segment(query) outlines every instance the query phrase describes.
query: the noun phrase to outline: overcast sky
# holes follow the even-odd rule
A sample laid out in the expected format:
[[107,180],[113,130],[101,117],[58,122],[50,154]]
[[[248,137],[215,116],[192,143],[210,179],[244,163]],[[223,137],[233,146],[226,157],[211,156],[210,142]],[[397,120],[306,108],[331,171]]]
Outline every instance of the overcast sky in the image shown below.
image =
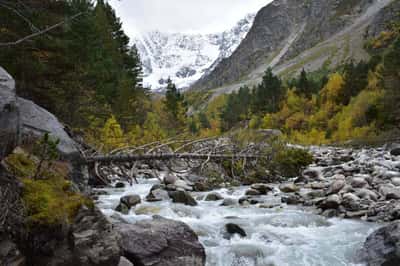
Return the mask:
[[272,0],[109,0],[109,2],[116,10],[118,16],[122,18],[125,30],[130,37],[134,37],[137,33],[156,29],[162,31],[170,32],[199,33],[204,33],[219,32],[230,28],[239,20],[249,13],[256,12]]

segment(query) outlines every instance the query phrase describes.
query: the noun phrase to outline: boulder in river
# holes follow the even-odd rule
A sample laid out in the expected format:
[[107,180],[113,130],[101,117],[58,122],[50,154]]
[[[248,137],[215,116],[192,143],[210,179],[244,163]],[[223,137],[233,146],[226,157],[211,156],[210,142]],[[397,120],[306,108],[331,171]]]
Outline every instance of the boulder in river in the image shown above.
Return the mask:
[[169,195],[172,199],[174,203],[180,203],[191,206],[196,206],[197,204],[196,200],[187,192],[185,191],[172,191],[168,193]]
[[152,190],[149,193],[146,197],[146,201],[153,202],[157,201],[161,201],[170,199],[169,194],[166,190],[159,188],[158,189]]
[[222,200],[223,198],[219,193],[215,192],[212,192],[208,194],[207,195],[204,200],[207,201],[215,201]]
[[120,198],[120,203],[122,203],[126,205],[129,208],[133,207],[140,203],[141,203],[141,199],[139,195],[132,194],[134,195],[127,195]]
[[295,205],[300,203],[300,197],[296,195],[292,194],[288,195],[286,195],[281,197],[281,202],[284,203],[288,204],[289,205]]
[[390,151],[391,155],[396,156],[400,156],[400,146],[397,146],[399,147],[394,148]]
[[128,206],[123,203],[119,203],[117,207],[116,206],[115,211],[119,212],[125,215],[128,215],[129,213],[130,208]]
[[228,234],[232,235],[237,234],[241,236],[242,237],[246,237],[247,235],[245,231],[241,227],[236,224],[233,223],[229,223],[225,225],[225,228]]
[[235,199],[231,198],[225,198],[221,204],[221,206],[229,206],[236,205],[237,203],[237,201]]
[[119,231],[122,237],[121,242],[124,256],[135,265],[150,266],[178,266],[197,265],[201,266],[205,265],[205,260],[206,256],[204,248],[200,243],[197,236],[189,226],[182,222],[166,219],[159,216],[154,216],[152,221],[140,221],[134,224],[120,224]]
[[261,194],[266,195],[268,192],[273,191],[273,187],[269,186],[270,185],[260,183],[256,183],[251,185],[251,189],[256,190],[261,193]]
[[115,188],[124,188],[125,187],[125,183],[121,182],[117,182],[115,185]]
[[299,191],[299,187],[297,186],[293,183],[287,183],[285,184],[281,184],[279,187],[280,190],[285,193],[291,193]]
[[363,248],[362,252],[362,256],[366,263],[370,266],[379,266],[383,265],[388,266],[393,266],[400,265],[400,221],[398,221],[393,223],[379,229],[370,235],[365,242]]
[[176,182],[177,178],[176,176],[169,173],[165,175],[163,179],[164,183],[165,184],[167,185],[172,184],[172,185]]
[[246,189],[245,195],[250,196],[257,196],[261,195],[261,192],[257,190],[253,189],[248,189],[247,191]]

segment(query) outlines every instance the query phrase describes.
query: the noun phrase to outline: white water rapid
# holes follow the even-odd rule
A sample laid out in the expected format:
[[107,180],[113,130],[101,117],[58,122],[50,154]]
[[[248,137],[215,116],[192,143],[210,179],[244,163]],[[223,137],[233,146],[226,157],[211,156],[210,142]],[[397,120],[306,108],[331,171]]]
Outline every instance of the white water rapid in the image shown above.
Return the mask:
[[[207,192],[201,193],[193,192],[192,194],[199,204],[195,207],[176,204],[169,201],[155,202],[146,202],[144,199],[153,185],[160,181],[153,179],[142,179],[139,184],[118,189],[104,189],[108,194],[99,197],[98,205],[107,216],[125,220],[132,223],[144,219],[149,219],[155,214],[168,218],[185,222],[195,231],[206,250],[208,266],[278,266],[313,265],[317,266],[362,265],[355,263],[357,254],[367,236],[376,229],[378,225],[355,220],[347,220],[335,218],[329,219],[314,214],[309,210],[280,203],[280,197],[272,194],[263,197],[269,205],[278,205],[273,208],[261,208],[257,205],[242,206],[237,204],[233,206],[220,206],[221,201],[202,201]],[[139,194],[142,198],[142,203],[131,209],[129,215],[123,215],[114,211],[119,201],[120,197],[129,194]],[[226,238],[225,227],[226,223],[234,223],[242,227],[247,232],[247,237],[242,238],[235,236],[230,240]],[[231,198],[237,200],[243,196],[247,187],[239,187],[239,188],[215,190],[225,198]]]

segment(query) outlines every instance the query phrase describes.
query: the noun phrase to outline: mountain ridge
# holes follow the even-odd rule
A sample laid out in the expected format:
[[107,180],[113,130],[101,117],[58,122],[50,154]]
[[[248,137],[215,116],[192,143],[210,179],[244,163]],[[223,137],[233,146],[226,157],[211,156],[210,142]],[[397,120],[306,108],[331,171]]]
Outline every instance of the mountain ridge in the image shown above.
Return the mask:
[[169,33],[165,33],[158,31],[152,31],[139,35],[134,41],[137,47],[142,60],[144,72],[144,84],[151,87],[156,90],[165,87],[167,79],[170,77],[177,87],[182,89],[188,87],[202,76],[211,72],[216,65],[223,59],[231,55],[246,35],[254,20],[255,14],[248,14],[245,18],[241,19],[234,27],[221,33],[201,34]]
[[[369,58],[363,46],[366,38],[373,33],[368,30],[375,18],[381,16],[381,21],[386,16],[379,14],[389,12],[386,7],[391,5],[395,8],[399,1],[395,0],[380,0],[324,1],[276,0],[258,11],[252,27],[246,37],[231,56],[223,61],[208,75],[203,77],[190,87],[193,89],[214,89],[217,94],[230,92],[244,85],[254,85],[259,83],[264,72],[267,67],[272,67],[275,73],[288,77],[299,73],[303,67],[308,71],[314,71],[324,66],[333,68],[342,62],[351,59],[360,60]],[[381,23],[377,22],[375,34],[385,26]]]

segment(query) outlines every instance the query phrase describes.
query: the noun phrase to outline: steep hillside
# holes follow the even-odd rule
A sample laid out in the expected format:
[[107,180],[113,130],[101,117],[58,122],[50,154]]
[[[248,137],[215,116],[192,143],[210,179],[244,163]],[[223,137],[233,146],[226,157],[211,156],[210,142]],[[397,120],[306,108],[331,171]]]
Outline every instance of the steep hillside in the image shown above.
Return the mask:
[[313,1],[297,0],[276,0],[259,11],[255,19],[253,26],[246,37],[232,56],[222,61],[209,75],[205,76],[191,87],[195,89],[216,89],[217,94],[232,91],[243,85],[253,85],[259,83],[264,72],[267,67],[272,67],[274,71],[284,77],[299,73],[303,67],[308,71],[313,71],[323,67],[332,68],[351,58],[357,60],[369,58],[363,47],[367,38],[381,31],[385,25],[385,21],[395,14],[398,9],[400,0],[317,0]]

